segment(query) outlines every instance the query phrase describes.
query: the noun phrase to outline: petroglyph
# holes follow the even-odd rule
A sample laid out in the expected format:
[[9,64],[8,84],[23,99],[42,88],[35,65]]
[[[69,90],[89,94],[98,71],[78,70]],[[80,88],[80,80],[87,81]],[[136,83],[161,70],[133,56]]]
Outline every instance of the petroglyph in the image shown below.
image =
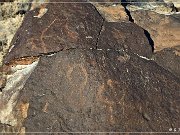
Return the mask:
[[111,101],[104,97],[103,98],[103,94],[105,90],[105,84],[103,84],[98,88],[97,95],[97,100],[100,100],[102,103],[106,104],[106,105],[108,109],[108,111],[110,115],[109,116],[109,120],[111,123],[112,124],[116,123],[115,122],[113,114],[113,106],[115,102]]
[[[45,34],[50,27],[54,24],[57,19],[55,19],[47,26],[48,27],[43,30],[41,35],[40,38],[42,44],[43,52],[47,52],[46,45],[43,39],[44,37],[45,39]],[[49,37],[49,36],[48,35],[48,37]]]
[[[70,93],[70,97],[73,97],[75,91],[76,93],[77,91],[78,90],[80,100],[79,101],[79,105],[81,109],[84,105],[85,103],[86,98],[85,100],[84,91],[84,90],[88,81],[88,76],[87,71],[82,64],[76,64],[69,66],[69,69],[67,70],[67,74],[66,74],[68,81],[69,79],[69,84],[73,86],[71,87],[74,87],[74,82],[76,78],[73,78],[73,72],[76,72],[76,69],[80,68],[78,69],[80,69],[82,74],[80,76],[83,78],[85,78],[75,86],[77,89],[77,90],[72,90],[71,95]],[[78,70],[77,72],[79,72]]]

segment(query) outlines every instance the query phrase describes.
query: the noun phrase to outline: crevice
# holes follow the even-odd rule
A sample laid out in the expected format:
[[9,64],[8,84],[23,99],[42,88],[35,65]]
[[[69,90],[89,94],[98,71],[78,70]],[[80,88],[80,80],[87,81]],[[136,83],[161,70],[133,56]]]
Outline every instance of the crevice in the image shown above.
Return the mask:
[[101,17],[102,19],[102,23],[100,27],[100,29],[97,36],[95,47],[97,50],[98,47],[99,39],[102,32],[105,21],[105,17],[104,19],[103,17],[99,12],[95,5],[94,4],[90,2],[93,6],[97,12]]
[[103,18],[103,21],[101,25],[100,31],[98,33],[96,41],[95,48],[98,49],[98,45],[101,34],[104,28],[103,29],[105,21]]
[[[129,21],[133,22],[134,24],[134,20],[131,15],[130,12],[126,7],[128,4],[131,4],[129,3],[125,0],[121,0],[121,4],[125,9],[125,11],[129,17]],[[147,37],[148,41],[151,46],[152,50],[153,53],[154,51],[154,41],[152,39],[150,34],[147,30],[143,29],[144,31],[145,36]]]
[[128,10],[126,6],[129,4],[126,0],[121,0],[121,4],[124,8],[126,13],[129,17],[129,21],[134,23],[134,20],[131,15],[129,10]]
[[[128,4],[131,4],[129,3],[125,0],[121,0],[121,4],[125,9],[125,11],[129,17],[129,21],[133,22],[134,24],[134,20],[131,15],[130,12],[126,7]],[[147,38],[150,45],[151,45],[152,51],[153,53],[154,51],[154,42],[151,37],[150,33],[146,30],[144,28],[144,33]]]
[[154,51],[154,42],[151,37],[150,33],[146,30],[144,28],[144,33],[148,40],[150,45],[151,45],[152,51],[153,53]]

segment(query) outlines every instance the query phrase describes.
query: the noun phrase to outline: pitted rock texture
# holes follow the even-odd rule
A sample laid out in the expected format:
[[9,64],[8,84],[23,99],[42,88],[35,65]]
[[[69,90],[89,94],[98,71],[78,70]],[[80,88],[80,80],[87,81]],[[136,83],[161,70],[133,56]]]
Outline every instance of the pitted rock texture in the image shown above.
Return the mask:
[[151,11],[147,11],[139,10],[141,11],[137,11],[131,12],[131,15],[134,20],[135,23],[143,28],[148,31],[152,39],[154,46],[155,51],[159,51],[166,48],[170,48],[175,46],[179,46],[180,44],[180,23],[180,19],[177,17],[180,15],[172,16],[161,15]]
[[[142,28],[134,24],[129,23],[125,24],[114,24],[113,28],[107,25],[113,25],[105,22],[92,4],[88,3],[72,3],[74,4],[66,3],[50,3],[45,6],[49,10],[40,18],[33,17],[38,14],[38,10],[33,10],[26,14],[25,19],[22,25],[16,34],[12,42],[13,47],[8,55],[4,58],[4,62],[7,63],[16,58],[24,57],[29,56],[38,56],[44,54],[51,53],[59,51],[66,50],[73,48],[85,48],[83,49],[98,48],[97,43],[99,42],[99,38],[104,29],[112,34],[113,35],[108,34],[107,40],[113,36],[115,39],[120,38],[119,43],[112,44],[108,44],[104,46],[99,46],[102,48],[110,48],[114,45],[116,49],[122,48],[122,44],[125,44],[126,48],[128,47],[136,53],[139,53],[139,55],[147,56],[149,57],[152,52],[152,50]],[[107,30],[106,27],[110,28],[111,30]],[[141,48],[139,50],[138,46]]]
[[149,43],[148,39],[145,34],[144,32],[145,32],[142,28],[135,24],[130,22],[126,23],[126,22],[119,23],[111,22],[113,23],[104,22],[101,33],[99,37],[97,48],[123,50],[131,51],[132,52],[145,57],[151,57],[152,53],[152,47]]
[[161,51],[155,53],[154,56],[153,55],[155,61],[160,65],[171,72],[175,75],[180,78],[180,46],[172,48],[167,48]]
[[48,3],[46,7],[48,11],[40,18],[33,17],[39,15],[39,9],[32,10],[27,13],[25,17],[22,25],[16,34],[12,42],[12,46],[15,46],[8,55],[5,59],[5,61],[9,61],[16,58],[28,56],[37,56],[41,54],[64,50],[72,48],[96,48],[97,38],[101,29],[101,26],[103,22],[102,18],[93,5],[89,3],[85,4],[75,3]]
[[45,132],[62,131],[66,132],[85,131],[102,131],[106,132],[111,131],[148,131],[146,132],[157,131],[162,132],[168,130],[172,125],[176,127],[180,119],[179,114],[179,103],[178,105],[180,83],[178,78],[177,78],[159,66],[154,62],[143,59],[133,54],[112,50],[107,51],[103,50],[85,50],[75,49],[57,53],[53,56],[49,57],[42,57],[37,67],[28,80],[20,94],[19,101],[29,103],[28,116],[24,123],[27,132]]
[[[166,132],[171,128],[179,127],[180,116],[179,115],[180,108],[179,99],[180,80],[178,77],[159,65],[154,61],[150,59],[152,54],[152,48],[148,39],[147,31],[135,24],[130,22],[106,22],[91,3],[76,3],[71,4],[67,3],[47,3],[43,9],[33,8],[25,15],[25,20],[13,39],[11,52],[5,58],[5,66],[13,64],[17,59],[22,60],[31,57],[37,56],[40,60],[23,87],[21,87],[20,93],[13,103],[17,103],[12,112],[17,120],[17,124],[13,127],[0,124],[0,131],[6,130],[23,132]],[[37,16],[41,11],[47,11],[41,16]]]

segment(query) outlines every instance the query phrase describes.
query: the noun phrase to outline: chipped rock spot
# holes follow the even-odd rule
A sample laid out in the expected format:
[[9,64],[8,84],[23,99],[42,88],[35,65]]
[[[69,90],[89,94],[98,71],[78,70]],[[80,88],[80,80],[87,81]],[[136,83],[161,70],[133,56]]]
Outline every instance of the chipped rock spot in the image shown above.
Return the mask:
[[42,8],[39,10],[39,14],[37,16],[33,16],[39,18],[40,18],[49,10],[46,8]]
[[20,106],[20,108],[22,115],[23,118],[27,118],[27,112],[29,107],[29,103],[22,103]]
[[108,85],[112,88],[113,88],[113,81],[110,79],[108,79],[107,84]]
[[144,119],[148,121],[150,121],[150,116],[146,113],[144,113],[142,114]]
[[120,56],[116,59],[119,61],[123,63],[127,62],[130,58],[130,56],[128,56],[127,54],[123,56]]
[[43,112],[47,113],[48,112],[48,108],[49,104],[50,103],[46,102],[42,110]]
[[178,50],[176,50],[174,51],[175,55],[180,56],[180,51]]

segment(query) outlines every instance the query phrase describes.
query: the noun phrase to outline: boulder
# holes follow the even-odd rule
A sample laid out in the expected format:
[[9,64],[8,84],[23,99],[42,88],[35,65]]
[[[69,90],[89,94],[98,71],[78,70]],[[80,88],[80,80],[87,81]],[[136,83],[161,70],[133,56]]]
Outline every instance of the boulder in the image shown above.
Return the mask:
[[[69,3],[60,3],[58,4],[54,3],[50,3],[46,5],[47,12],[40,18],[34,16],[38,14],[39,10],[35,9],[28,12],[25,17],[22,25],[19,29],[14,37],[13,41],[11,43],[11,50],[4,59],[4,63],[7,63],[14,59],[23,57],[34,56],[38,56],[59,51],[66,50],[74,48],[85,48],[83,49],[97,48],[97,44],[99,37],[103,32],[103,28],[112,26],[105,26],[104,19],[100,15],[92,4],[88,3],[84,4],[80,3],[75,4]],[[150,46],[146,37],[145,37],[143,29],[136,25],[129,22],[124,24],[118,23],[114,25],[119,33],[113,36],[113,37],[122,39],[122,41],[119,40],[115,45],[117,49],[122,47],[123,42],[127,41],[126,46],[127,48],[128,46],[136,53],[142,52],[138,55],[143,55],[147,57],[151,55],[152,50]],[[104,45],[102,48],[106,47],[107,49],[111,46]],[[122,37],[122,32],[119,31],[123,31],[126,35]],[[115,30],[112,29],[112,33],[110,29],[109,31],[113,34]],[[138,49],[137,45],[143,49]],[[138,35],[136,31],[141,32]],[[126,28],[131,26],[131,29]],[[122,26],[125,24],[126,26]]]
[[41,57],[40,62],[26,83],[20,94],[16,110],[18,110],[19,104],[29,104],[29,108],[27,113],[27,117],[23,124],[27,132],[111,132],[139,132],[137,131],[146,132],[167,132],[171,126],[178,127],[179,115],[179,106],[178,102],[179,98],[179,90],[180,86],[179,79],[174,76],[152,61],[149,61],[131,53],[126,53],[122,51],[111,50],[107,51],[103,50],[89,50],[76,49],[59,52],[51,57],[45,56]]
[[180,33],[180,21],[177,16],[171,15],[167,16],[165,15],[161,15],[157,13],[151,11],[147,11],[139,10],[141,11],[137,11],[131,12],[131,15],[134,20],[135,23],[143,28],[150,33],[149,34],[149,35],[152,39],[154,46],[155,51],[159,51],[165,48],[169,48],[180,45],[180,39],[179,41]]
[[5,58],[2,70],[5,75],[6,83],[1,90],[0,95],[0,132],[13,132],[13,131],[21,133],[36,132],[107,132],[167,132],[172,128],[178,128],[180,119],[179,112],[179,99],[180,79],[169,71],[158,65],[155,61],[151,60],[152,50],[149,38],[146,31],[135,23],[127,22],[108,22],[102,18],[93,5],[89,3],[56,3],[53,2],[47,3],[40,8],[32,8],[25,16],[25,20],[13,39],[11,49]]
[[98,35],[100,30],[101,32],[101,27],[103,23],[103,20],[93,5],[89,3],[85,4],[79,3],[73,4],[75,3],[61,3],[57,4],[53,2],[46,5],[47,12],[43,16],[39,17],[37,16],[41,13],[39,8],[34,8],[27,13],[24,19],[23,23],[15,35],[12,41],[11,47],[11,51],[4,60],[5,63],[10,61],[15,58],[31,56],[36,56],[41,55],[47,53],[51,53],[63,50],[67,50],[71,48],[96,48],[96,44]]
[[178,46],[176,47],[163,49],[162,51],[157,52],[153,55],[154,59],[159,65],[168,70],[178,77],[180,77],[180,46]]

